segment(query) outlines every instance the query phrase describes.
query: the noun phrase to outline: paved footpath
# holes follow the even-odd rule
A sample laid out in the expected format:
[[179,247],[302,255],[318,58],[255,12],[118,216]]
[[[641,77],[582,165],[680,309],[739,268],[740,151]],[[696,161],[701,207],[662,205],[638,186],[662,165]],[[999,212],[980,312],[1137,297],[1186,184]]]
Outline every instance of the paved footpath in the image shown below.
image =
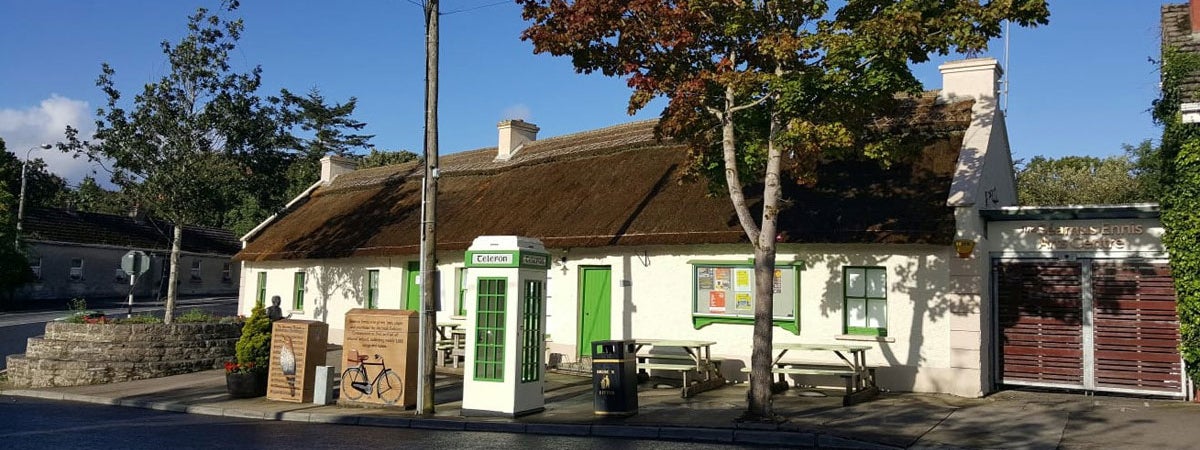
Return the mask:
[[[440,374],[437,385],[435,414],[419,416],[408,410],[309,405],[254,399],[231,399],[225,392],[223,371],[215,370],[169,377],[105,385],[27,390],[0,388],[2,394],[254,419],[347,424],[370,426],[680,440],[702,442],[750,444],[793,448],[942,449],[965,448],[1075,449],[1124,448],[1181,449],[1200,448],[1200,404],[1173,401],[1041,392],[1005,391],[979,400],[943,395],[884,393],[875,400],[849,407],[840,407],[840,398],[794,389],[775,397],[774,409],[785,421],[778,424],[740,424],[735,420],[745,408],[746,384],[733,384],[686,399],[680,398],[678,389],[658,388],[645,384],[639,389],[639,414],[628,418],[600,417],[593,414],[591,378],[552,373],[547,376],[546,411],[518,419],[467,417],[460,416],[462,387],[459,375]],[[327,360],[341,360],[336,349]]]

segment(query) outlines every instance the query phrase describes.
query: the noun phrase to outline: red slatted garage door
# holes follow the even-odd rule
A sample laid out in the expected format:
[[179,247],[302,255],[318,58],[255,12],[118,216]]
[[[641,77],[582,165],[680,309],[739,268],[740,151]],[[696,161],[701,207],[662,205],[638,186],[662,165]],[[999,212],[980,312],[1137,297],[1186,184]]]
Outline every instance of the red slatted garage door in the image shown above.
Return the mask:
[[1181,359],[1178,351],[1179,337],[1179,325],[1176,313],[1176,299],[1169,266],[1165,264],[1137,263],[1093,263],[1092,288],[1095,307],[1095,377],[1097,389],[1112,388],[1124,390],[1157,391],[1176,393],[1181,391],[1182,375]]
[[1001,336],[1001,362],[1003,383],[1073,387],[1083,387],[1081,264],[1073,262],[1045,261],[1041,262],[998,262],[995,267],[995,277],[999,301],[999,320]]

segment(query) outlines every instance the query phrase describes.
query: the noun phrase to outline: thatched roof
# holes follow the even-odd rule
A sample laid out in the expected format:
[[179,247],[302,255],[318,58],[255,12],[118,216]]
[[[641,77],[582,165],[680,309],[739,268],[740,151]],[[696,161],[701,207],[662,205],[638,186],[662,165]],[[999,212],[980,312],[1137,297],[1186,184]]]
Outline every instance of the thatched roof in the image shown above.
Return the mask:
[[[688,165],[687,150],[678,144],[659,142],[654,136],[655,121],[643,121],[526,143],[509,161],[494,161],[495,147],[441,156],[437,220],[438,250],[465,250],[478,235],[521,235],[539,238],[549,248],[645,245],[740,243],[747,241],[726,195],[710,195],[705,182],[683,182],[680,177]],[[914,98],[909,117],[911,127],[937,128],[945,137],[925,147],[923,156],[882,169],[876,162],[829,162],[819,169],[819,183],[812,188],[786,184],[785,195],[794,205],[781,215],[780,223],[787,242],[861,243],[950,243],[954,233],[953,209],[945,205],[963,134],[970,121],[971,101],[937,105],[932,95]],[[422,166],[417,161],[404,164],[356,171],[340,176],[253,236],[236,258],[250,261],[404,255],[418,254]]]
[[[161,220],[48,208],[33,208],[28,211],[22,224],[28,241],[48,243],[111,246],[133,249],[144,249],[170,251],[173,228],[172,224]],[[183,251],[204,254],[233,255],[241,248],[240,242],[231,231],[214,228],[187,225],[184,229],[181,243]]]

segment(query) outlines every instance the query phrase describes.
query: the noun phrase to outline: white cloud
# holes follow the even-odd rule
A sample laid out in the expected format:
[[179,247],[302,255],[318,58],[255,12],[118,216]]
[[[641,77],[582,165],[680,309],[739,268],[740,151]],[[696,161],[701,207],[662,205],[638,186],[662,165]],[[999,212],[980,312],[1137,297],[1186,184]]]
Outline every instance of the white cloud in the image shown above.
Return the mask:
[[532,116],[532,112],[529,107],[523,104],[517,104],[507,107],[502,113],[501,120],[517,120],[530,121]]
[[[7,149],[19,158],[24,159],[29,149],[44,144],[54,144],[65,139],[64,130],[68,124],[80,130],[79,138],[90,140],[95,128],[91,110],[87,102],[68,98],[53,93],[49,98],[42,100],[39,105],[22,109],[0,108],[0,138],[4,139]],[[94,174],[98,182],[107,185],[108,175],[97,166],[83,157],[77,158],[70,154],[60,152],[56,149],[44,150],[38,148],[29,153],[31,158],[40,158],[46,161],[50,171],[66,179],[69,184],[76,184],[86,175]]]

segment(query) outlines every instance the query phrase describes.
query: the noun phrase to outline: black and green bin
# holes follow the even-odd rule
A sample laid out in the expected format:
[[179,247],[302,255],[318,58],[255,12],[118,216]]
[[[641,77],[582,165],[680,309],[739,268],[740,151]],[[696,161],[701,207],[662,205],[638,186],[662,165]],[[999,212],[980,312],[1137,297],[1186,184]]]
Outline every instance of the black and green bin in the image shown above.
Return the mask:
[[596,415],[627,416],[637,414],[638,410],[636,356],[633,340],[605,340],[592,342],[592,358],[594,397],[594,410]]

